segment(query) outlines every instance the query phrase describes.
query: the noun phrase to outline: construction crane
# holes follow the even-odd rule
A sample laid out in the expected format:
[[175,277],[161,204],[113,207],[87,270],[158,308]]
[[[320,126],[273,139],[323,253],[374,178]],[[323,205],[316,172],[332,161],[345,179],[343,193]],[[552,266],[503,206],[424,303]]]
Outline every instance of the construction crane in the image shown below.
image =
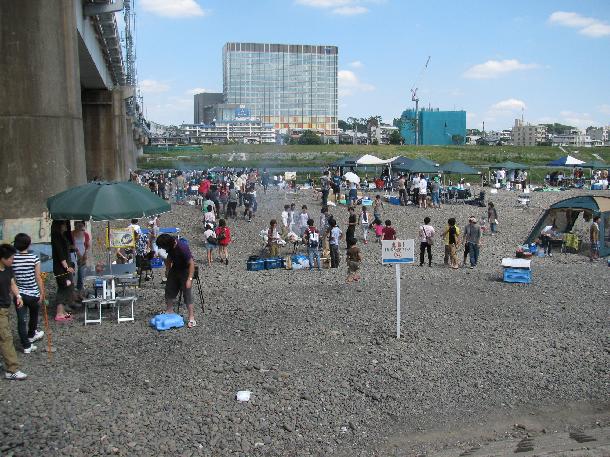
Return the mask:
[[427,60],[424,66],[421,70],[412,88],[411,89],[412,99],[415,103],[415,144],[418,145],[419,143],[419,99],[417,95],[418,87],[419,83],[420,83],[425,71],[429,64],[431,57],[432,56],[428,56]]

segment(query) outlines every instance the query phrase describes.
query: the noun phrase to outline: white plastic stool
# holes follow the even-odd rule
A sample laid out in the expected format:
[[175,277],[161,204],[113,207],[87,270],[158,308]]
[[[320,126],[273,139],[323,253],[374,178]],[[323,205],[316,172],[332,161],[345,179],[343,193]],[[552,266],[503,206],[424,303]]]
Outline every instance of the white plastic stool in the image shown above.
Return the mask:
[[[116,302],[117,320],[118,323],[122,322],[133,321],[135,320],[134,315],[134,304],[138,297],[132,296],[127,296],[125,297],[116,297],[115,302]],[[131,314],[125,317],[121,317],[120,309],[122,303],[129,304],[131,309]]]
[[[89,299],[85,299],[81,301],[84,307],[84,325],[95,323],[101,324],[102,319],[101,298],[93,298]],[[92,319],[88,318],[88,309],[91,304],[97,306],[99,313],[99,317],[96,319]]]

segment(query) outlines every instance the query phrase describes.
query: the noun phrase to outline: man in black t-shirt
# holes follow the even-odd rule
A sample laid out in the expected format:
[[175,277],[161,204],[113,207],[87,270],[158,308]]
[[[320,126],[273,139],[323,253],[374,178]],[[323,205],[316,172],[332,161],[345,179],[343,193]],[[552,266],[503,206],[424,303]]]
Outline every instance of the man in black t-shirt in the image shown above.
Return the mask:
[[165,285],[165,295],[167,310],[168,313],[173,313],[174,302],[180,291],[182,291],[184,300],[188,309],[188,327],[191,328],[196,325],[192,295],[192,283],[195,270],[195,263],[188,245],[185,240],[179,240],[168,234],[162,234],[156,239],[157,246],[167,252],[167,257],[165,261],[167,281]]
[[19,370],[19,365],[13,341],[11,329],[9,323],[9,309],[14,297],[18,308],[23,306],[23,301],[19,293],[14,277],[12,266],[16,250],[12,245],[4,244],[0,246],[0,354],[3,358],[5,369],[5,378],[9,380],[23,380],[27,378],[27,375]]

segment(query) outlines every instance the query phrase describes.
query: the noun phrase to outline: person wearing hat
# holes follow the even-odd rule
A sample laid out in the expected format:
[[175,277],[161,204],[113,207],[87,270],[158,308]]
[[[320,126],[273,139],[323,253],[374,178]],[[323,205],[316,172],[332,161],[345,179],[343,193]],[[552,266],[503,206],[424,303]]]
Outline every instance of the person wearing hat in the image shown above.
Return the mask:
[[440,181],[438,176],[435,176],[431,184],[431,189],[432,207],[440,209],[441,208],[440,199]]
[[477,222],[476,217],[470,216],[468,223],[464,229],[464,239],[465,247],[468,251],[468,255],[470,256],[470,268],[474,268],[478,263],[480,243],[481,237],[481,229]]

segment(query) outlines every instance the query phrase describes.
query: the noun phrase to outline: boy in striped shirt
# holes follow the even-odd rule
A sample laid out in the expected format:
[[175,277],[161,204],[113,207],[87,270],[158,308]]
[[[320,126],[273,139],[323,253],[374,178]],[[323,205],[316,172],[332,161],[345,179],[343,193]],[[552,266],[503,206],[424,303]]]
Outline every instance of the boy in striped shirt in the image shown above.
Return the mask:
[[45,290],[41,275],[40,262],[38,256],[27,251],[31,243],[31,239],[26,233],[20,233],[15,236],[13,244],[17,252],[14,257],[13,266],[12,265],[16,283],[23,301],[24,306],[16,308],[18,320],[18,331],[24,353],[28,354],[38,349],[33,343],[39,340],[44,336],[44,331],[37,331],[39,307],[45,298]]

